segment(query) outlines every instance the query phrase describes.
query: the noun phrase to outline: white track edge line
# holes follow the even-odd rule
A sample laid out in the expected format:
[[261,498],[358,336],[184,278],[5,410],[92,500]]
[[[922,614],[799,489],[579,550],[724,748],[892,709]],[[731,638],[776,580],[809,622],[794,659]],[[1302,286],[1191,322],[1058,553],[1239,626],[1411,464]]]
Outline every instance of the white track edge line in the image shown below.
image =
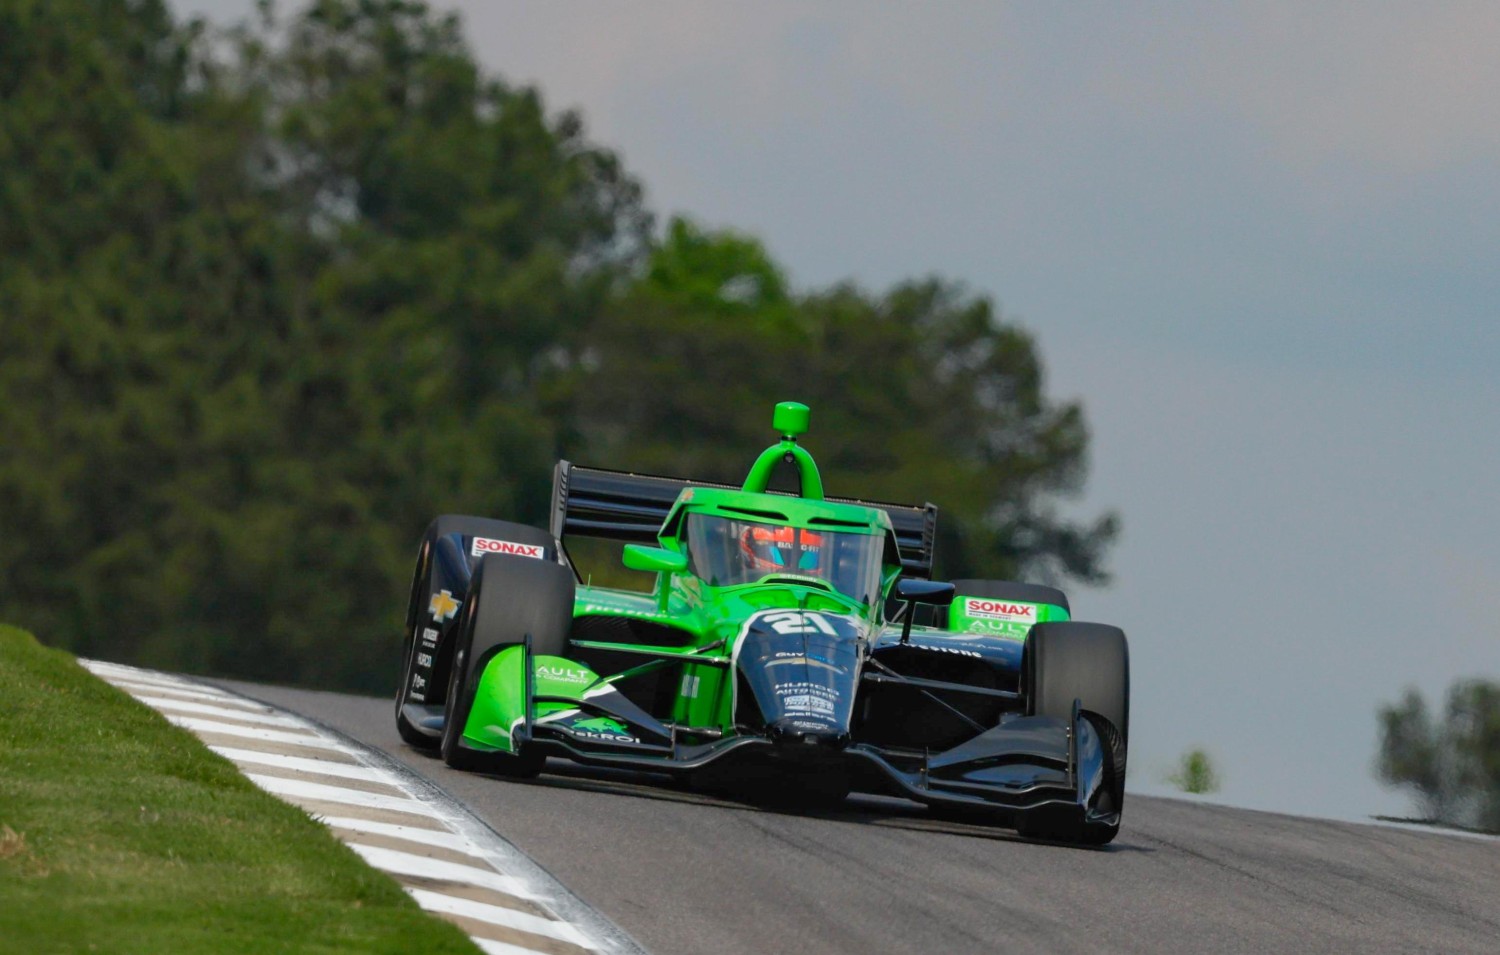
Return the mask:
[[[596,943],[602,955],[650,955],[644,947],[602,913],[591,907],[541,865],[492,828],[465,805],[432,781],[389,754],[364,744],[340,731],[309,717],[301,716],[330,738],[343,741],[349,753],[366,765],[386,770],[403,781],[402,788],[439,809],[435,817],[482,850],[482,856],[500,871],[522,879],[528,885],[545,892],[543,904],[562,920],[579,928]],[[517,947],[475,939],[482,949],[504,955],[528,951]],[[254,689],[234,685],[221,688],[278,709],[274,704],[251,695]]]
[[163,717],[173,724],[192,731],[214,733],[245,738],[325,749],[341,752],[349,752],[344,745],[321,736],[310,733],[257,728],[194,717],[190,717],[162,712]]
[[159,711],[169,711],[191,716],[217,717],[265,726],[302,729],[303,723],[296,718],[279,716],[266,713],[167,698],[153,695],[134,694],[138,700]]
[[404,888],[425,910],[464,917],[570,943],[583,948],[596,949],[596,944],[567,922],[545,918],[495,905],[412,887]]
[[460,852],[482,858],[482,850],[460,834],[445,829],[441,831],[345,816],[315,816],[316,820],[327,827],[410,842],[416,845],[438,847]]
[[[410,794],[412,807],[425,804],[426,810],[414,813],[445,824],[448,833],[345,817],[309,816],[326,825],[349,823],[342,828],[432,845],[443,843],[494,869],[483,869],[345,840],[345,844],[369,862],[371,855],[397,865],[371,865],[388,873],[440,879],[472,872],[468,883],[541,904],[555,919],[527,915],[550,932],[513,927],[597,951],[603,955],[649,955],[644,948],[605,916],[583,902],[573,892],[440,787],[392,757],[327,726],[233,689],[122,665],[79,658],[78,662],[99,678],[138,698],[153,692],[171,692],[216,702],[264,707],[263,713],[283,714],[305,726],[309,733],[285,733],[178,716],[156,709],[172,723],[194,732],[212,732],[321,748],[352,757],[371,770],[387,777],[379,780]],[[271,787],[300,789],[304,798],[328,801],[328,794],[358,791],[255,774],[238,765],[239,770],[263,789],[285,799]],[[490,939],[470,937],[480,949],[492,955],[535,955],[535,950]],[[423,889],[403,888],[435,897],[447,908],[474,906],[501,908]],[[409,811],[406,804],[395,797],[376,797],[391,802],[379,808]],[[312,759],[242,750],[265,762],[267,756],[321,762]],[[448,913],[500,925],[502,921],[457,913]],[[350,805],[358,796],[340,800]],[[235,748],[213,745],[215,751]],[[408,834],[425,833],[414,840]]]
[[400,781],[384,771],[359,764],[252,750],[211,743],[208,748],[241,767],[243,771],[250,772],[242,764],[274,767],[289,770],[333,777],[374,782],[400,788]]
[[427,803],[413,797],[372,793],[361,790],[256,773],[242,768],[241,772],[254,783],[272,794],[295,800],[309,800],[393,811],[436,818],[440,818]]
[[101,664],[96,661],[81,661],[84,666],[96,675],[114,682],[188,690],[208,695],[230,698],[231,694],[218,688],[195,683],[175,676],[108,664]]
[[[463,883],[489,889],[520,899],[531,901],[542,898],[524,884],[523,880],[486,868],[449,861],[352,841],[345,843],[374,867],[389,873]],[[489,864],[484,860],[475,856],[475,861]]]
[[[231,705],[237,702],[226,694],[201,690],[187,684],[140,680],[135,678],[101,673],[97,675],[133,695],[139,692],[150,692],[168,694]],[[257,706],[261,711],[266,708]]]
[[101,677],[131,695],[146,694],[176,701],[196,701],[216,706],[228,712],[272,713],[272,709],[253,701],[239,700],[224,695],[203,693],[181,687],[156,684],[141,684]]

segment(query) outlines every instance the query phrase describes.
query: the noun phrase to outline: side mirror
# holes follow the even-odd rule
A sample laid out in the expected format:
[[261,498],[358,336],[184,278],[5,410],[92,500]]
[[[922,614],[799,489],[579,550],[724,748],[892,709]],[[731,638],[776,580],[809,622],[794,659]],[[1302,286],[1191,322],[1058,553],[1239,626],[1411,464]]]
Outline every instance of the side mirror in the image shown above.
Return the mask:
[[896,597],[907,602],[908,606],[903,621],[901,643],[905,645],[909,640],[914,614],[914,606],[919,603],[934,605],[947,605],[953,600],[956,589],[954,583],[933,581],[914,578],[902,578],[896,584],[895,593]]
[[688,565],[687,557],[683,554],[661,548],[635,544],[626,544],[623,550],[622,562],[626,568],[639,571],[662,573],[674,573],[686,570]]
[[955,593],[955,585],[947,582],[938,582],[913,578],[903,578],[897,582],[895,594],[898,598],[909,603],[919,603],[937,605],[947,605],[953,600]]

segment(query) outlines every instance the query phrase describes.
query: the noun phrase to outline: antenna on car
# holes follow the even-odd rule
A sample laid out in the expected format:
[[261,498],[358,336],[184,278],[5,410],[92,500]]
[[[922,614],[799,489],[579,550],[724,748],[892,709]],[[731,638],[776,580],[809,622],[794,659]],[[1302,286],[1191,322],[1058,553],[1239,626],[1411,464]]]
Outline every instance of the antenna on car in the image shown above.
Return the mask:
[[752,466],[742,489],[750,492],[765,493],[776,465],[781,462],[794,463],[798,468],[801,481],[801,496],[806,499],[823,500],[824,494],[820,474],[810,453],[797,444],[797,439],[809,429],[810,408],[803,403],[787,401],[776,404],[773,416],[773,427],[782,437],[781,441],[763,451]]
[[784,440],[794,442],[809,429],[810,411],[809,406],[796,402],[781,402],[776,405],[773,415],[773,428],[782,435]]

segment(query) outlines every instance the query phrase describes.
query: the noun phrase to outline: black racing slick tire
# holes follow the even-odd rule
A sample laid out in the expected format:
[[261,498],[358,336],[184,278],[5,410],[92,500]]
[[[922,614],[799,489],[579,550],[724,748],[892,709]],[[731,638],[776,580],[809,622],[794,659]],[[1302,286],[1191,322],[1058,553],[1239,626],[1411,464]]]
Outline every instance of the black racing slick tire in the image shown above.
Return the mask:
[[557,563],[508,555],[493,554],[485,556],[474,573],[455,637],[440,748],[445,763],[454,768],[522,778],[536,776],[545,761],[539,752],[522,750],[515,754],[478,751],[464,743],[463,734],[484,669],[499,650],[529,641],[533,655],[563,655],[568,646],[576,584],[570,570]]
[[1043,816],[1038,823],[1021,826],[1024,835],[1099,846],[1113,840],[1118,830],[1118,815],[1123,808],[1129,719],[1129,667],[1127,639],[1120,628],[1101,624],[1073,622],[1038,623],[1030,631],[1023,651],[1022,684],[1027,714],[1071,721],[1075,699],[1101,739],[1105,753],[1105,780],[1092,807],[1114,815],[1115,823],[1064,821]]
[[[452,551],[446,555],[450,565],[468,560],[465,548],[470,548],[475,538],[513,542],[542,547],[545,561],[556,560],[557,543],[549,533],[533,527],[510,522],[464,515],[441,515],[432,521],[421,539],[412,580],[402,646],[402,670],[395,697],[395,714],[398,733],[405,742],[417,748],[435,750],[440,746],[440,732],[413,724],[408,706],[415,702],[419,715],[423,707],[434,707],[444,703],[457,621],[434,618],[430,605],[434,594],[446,589],[454,597],[439,568],[438,549]],[[452,541],[452,535],[459,535],[462,547]]]

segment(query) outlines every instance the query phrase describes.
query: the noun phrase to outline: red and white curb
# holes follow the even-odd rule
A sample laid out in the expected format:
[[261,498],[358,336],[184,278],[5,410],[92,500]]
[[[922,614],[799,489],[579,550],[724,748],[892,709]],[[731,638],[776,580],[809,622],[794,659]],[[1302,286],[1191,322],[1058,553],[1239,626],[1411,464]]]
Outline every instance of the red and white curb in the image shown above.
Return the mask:
[[86,669],[161,713],[167,720],[196,734],[210,749],[232,761],[254,784],[308,812],[374,867],[390,874],[423,909],[459,925],[484,952],[496,955],[646,955],[637,943],[578,899],[540,867],[435,786],[381,754],[306,719],[222,689],[164,673],[81,658]]

